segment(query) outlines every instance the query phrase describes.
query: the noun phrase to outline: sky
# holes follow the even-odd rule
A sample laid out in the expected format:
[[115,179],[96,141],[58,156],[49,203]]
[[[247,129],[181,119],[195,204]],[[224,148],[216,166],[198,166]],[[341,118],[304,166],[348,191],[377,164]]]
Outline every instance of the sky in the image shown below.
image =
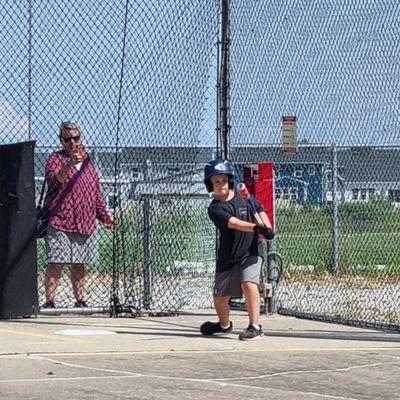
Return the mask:
[[[111,146],[117,143],[128,145],[185,145],[192,146],[207,142],[211,145],[215,143],[215,97],[215,82],[209,90],[211,70],[216,64],[216,46],[218,31],[217,3],[208,0],[207,7],[195,0],[175,1],[159,0],[155,2],[130,1],[125,35],[125,1],[43,1],[33,1],[32,48],[32,136],[40,144],[57,143],[57,127],[61,121],[74,120],[81,126],[87,142],[101,146]],[[0,117],[1,135],[8,140],[21,137],[20,120],[28,120],[28,38],[27,13],[22,12],[14,2],[7,0],[0,11],[0,15],[5,22],[1,35],[0,66],[6,85],[1,86],[0,99],[1,109]],[[199,138],[205,129],[210,129],[209,137]],[[212,109],[212,116],[205,115]]]
[[[77,1],[53,0],[32,1],[32,79],[29,83],[29,38],[27,5],[9,0],[0,0],[0,142],[22,141],[29,136],[29,88],[32,93],[32,137],[40,145],[57,144],[57,127],[61,121],[74,120],[80,125],[89,144],[100,146],[129,145],[151,145],[215,146],[218,19],[218,2],[190,0],[129,1],[127,23],[125,31],[125,1],[107,0]],[[400,141],[399,94],[400,84],[400,7],[397,0],[296,0],[232,0],[230,70],[231,144],[279,144],[281,140],[281,116],[296,115],[298,119],[298,139],[310,143],[349,145],[398,145]]]
[[282,115],[296,115],[298,119],[298,135],[300,140],[316,143],[348,145],[385,144],[400,144],[399,94],[400,82],[400,6],[397,0],[361,0],[271,1],[250,1],[253,7],[246,2],[233,2],[232,23],[232,63],[231,67],[232,91],[232,137],[234,143],[243,143],[250,137],[253,141],[274,142],[280,133]]

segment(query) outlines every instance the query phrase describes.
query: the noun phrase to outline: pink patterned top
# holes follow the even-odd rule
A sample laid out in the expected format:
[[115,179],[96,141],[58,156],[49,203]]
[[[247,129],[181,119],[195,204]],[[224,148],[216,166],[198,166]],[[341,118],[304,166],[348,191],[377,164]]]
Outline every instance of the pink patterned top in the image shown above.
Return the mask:
[[46,164],[45,171],[45,177],[48,187],[44,203],[49,206],[50,212],[50,219],[49,224],[56,229],[61,231],[77,233],[85,235],[91,235],[94,231],[96,227],[96,218],[102,222],[108,222],[110,220],[100,188],[99,178],[92,161],[88,156],[83,161],[80,170],[75,167],[71,168],[68,173],[68,180],[64,183],[60,183],[57,179],[55,175],[69,160],[68,155],[63,151],[58,151],[51,154]]

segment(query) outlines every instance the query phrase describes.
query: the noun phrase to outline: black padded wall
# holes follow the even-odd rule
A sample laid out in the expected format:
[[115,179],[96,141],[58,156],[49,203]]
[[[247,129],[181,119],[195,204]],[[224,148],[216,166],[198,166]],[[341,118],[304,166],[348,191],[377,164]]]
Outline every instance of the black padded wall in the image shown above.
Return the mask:
[[35,221],[34,149],[35,142],[25,142],[16,144],[0,145],[0,318],[11,318],[31,315],[38,306],[37,281],[36,242],[33,233]]

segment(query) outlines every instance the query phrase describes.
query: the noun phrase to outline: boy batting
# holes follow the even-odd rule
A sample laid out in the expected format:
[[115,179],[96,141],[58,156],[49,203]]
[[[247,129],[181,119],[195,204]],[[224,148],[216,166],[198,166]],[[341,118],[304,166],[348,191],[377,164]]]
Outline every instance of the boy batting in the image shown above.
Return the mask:
[[256,210],[260,216],[264,226],[253,223],[253,216],[248,204],[239,193],[233,191],[233,168],[230,162],[218,159],[212,161],[205,166],[204,175],[204,182],[208,191],[214,193],[214,198],[208,209],[209,216],[219,231],[219,244],[217,256],[216,270],[213,293],[214,305],[218,318],[217,322],[207,321],[201,325],[200,330],[203,335],[209,335],[232,332],[233,326],[229,317],[230,311],[229,302],[230,298],[241,298],[244,294],[249,321],[248,327],[239,336],[239,340],[254,340],[263,336],[263,329],[259,323],[260,301],[259,285],[263,258],[262,243],[259,237],[259,233],[269,240],[273,238],[273,233],[269,219],[264,209],[259,202],[255,201]]

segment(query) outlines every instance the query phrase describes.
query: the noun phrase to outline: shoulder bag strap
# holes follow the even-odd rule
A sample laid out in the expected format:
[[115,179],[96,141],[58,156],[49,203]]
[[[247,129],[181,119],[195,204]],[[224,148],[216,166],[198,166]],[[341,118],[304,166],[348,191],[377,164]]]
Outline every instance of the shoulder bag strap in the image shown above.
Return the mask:
[[38,205],[41,206],[42,206],[43,199],[45,190],[46,182],[45,178],[44,177],[43,182],[40,195],[39,201]]

